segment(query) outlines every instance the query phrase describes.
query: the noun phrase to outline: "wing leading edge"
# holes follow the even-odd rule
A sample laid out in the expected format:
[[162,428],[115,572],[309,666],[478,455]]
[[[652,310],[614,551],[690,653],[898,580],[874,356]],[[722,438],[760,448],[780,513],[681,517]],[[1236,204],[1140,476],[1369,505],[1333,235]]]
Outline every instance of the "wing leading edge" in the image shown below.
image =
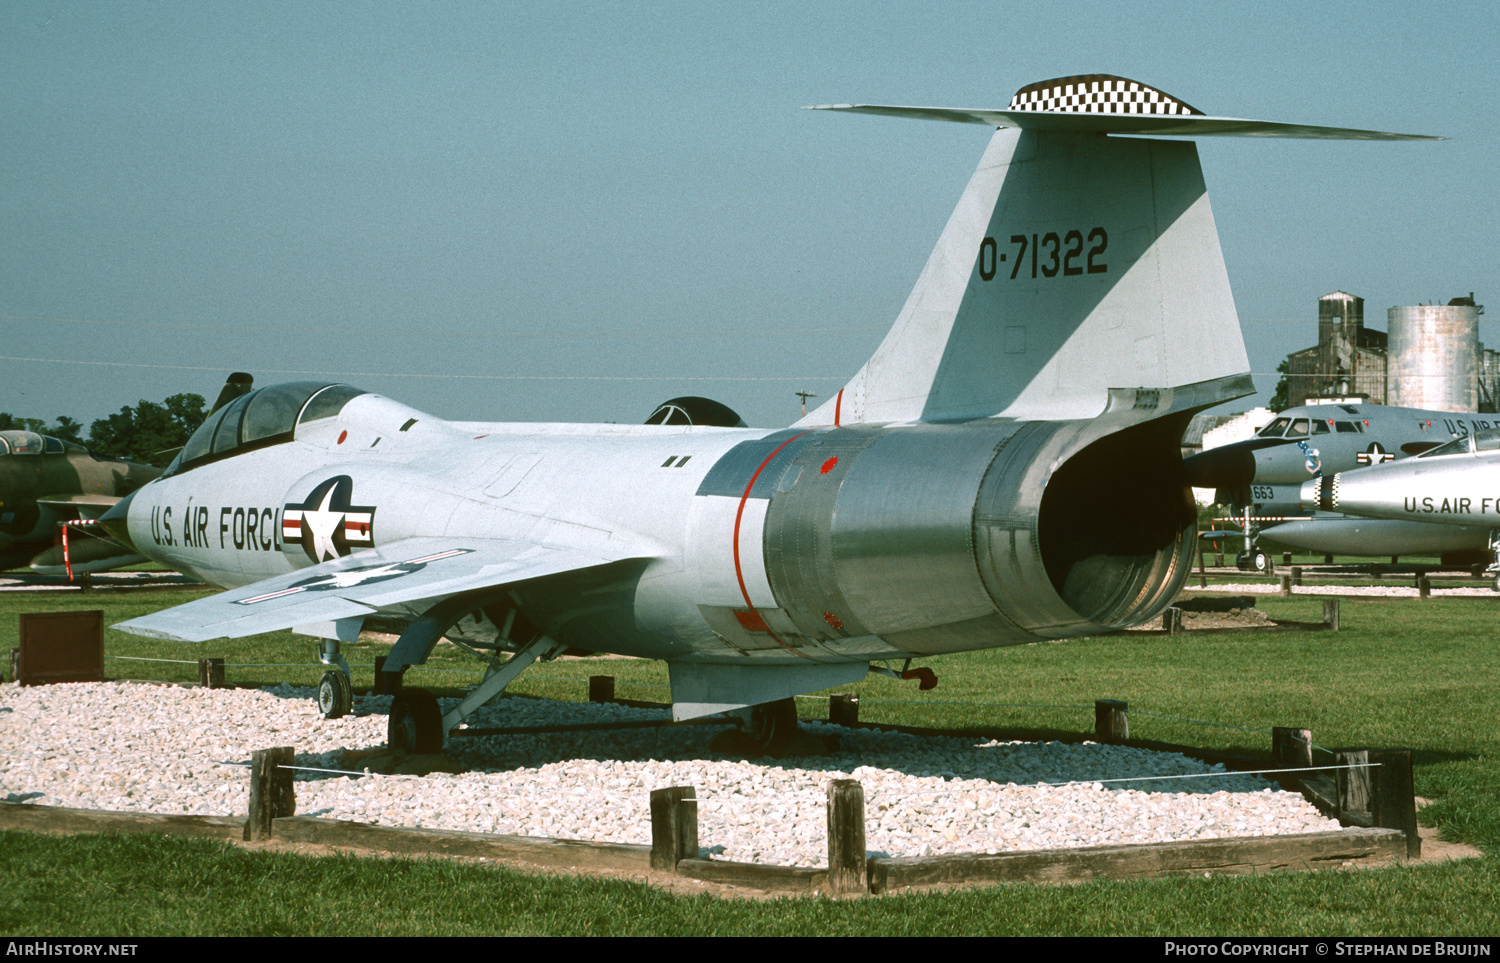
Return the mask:
[[630,553],[611,557],[565,549],[548,548],[524,542],[492,539],[414,538],[395,542],[114,625],[120,630],[140,635],[189,642],[242,637],[316,623],[369,615],[398,606],[420,603],[420,609],[460,593],[499,587],[541,577],[589,569],[636,556]]

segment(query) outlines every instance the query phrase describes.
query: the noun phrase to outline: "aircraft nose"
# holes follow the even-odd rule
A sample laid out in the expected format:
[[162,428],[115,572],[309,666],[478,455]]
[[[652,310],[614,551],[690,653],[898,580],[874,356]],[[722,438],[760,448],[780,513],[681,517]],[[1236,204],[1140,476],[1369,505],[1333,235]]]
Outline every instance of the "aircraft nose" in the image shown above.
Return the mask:
[[137,492],[133,492],[124,497],[99,518],[99,523],[109,534],[116,541],[128,548],[133,552],[140,554],[130,539],[128,527],[128,519],[129,507]]
[[1258,437],[1202,451],[1183,460],[1189,483],[1192,487],[1228,489],[1236,488],[1256,482],[1277,483],[1276,479],[1258,478],[1259,474],[1274,455],[1269,449],[1278,449],[1288,444],[1287,439]]

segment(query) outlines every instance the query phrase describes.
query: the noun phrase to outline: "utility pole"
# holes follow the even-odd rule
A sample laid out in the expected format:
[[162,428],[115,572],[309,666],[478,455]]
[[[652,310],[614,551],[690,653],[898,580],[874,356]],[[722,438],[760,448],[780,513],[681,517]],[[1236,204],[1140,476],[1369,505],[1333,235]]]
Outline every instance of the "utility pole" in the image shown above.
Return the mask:
[[800,390],[799,392],[794,392],[801,400],[801,406],[802,416],[806,417],[806,402],[808,398],[820,397],[817,394]]

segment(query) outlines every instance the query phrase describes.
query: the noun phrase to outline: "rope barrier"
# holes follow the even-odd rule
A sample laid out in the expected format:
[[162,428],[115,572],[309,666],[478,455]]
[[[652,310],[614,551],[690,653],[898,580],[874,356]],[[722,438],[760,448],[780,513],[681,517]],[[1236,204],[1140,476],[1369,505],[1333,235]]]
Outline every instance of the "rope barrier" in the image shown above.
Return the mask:
[[[1340,766],[1316,767],[1159,775],[1053,782],[991,782],[990,786],[917,790],[895,793],[877,790],[871,794],[872,798],[904,799],[921,796],[957,795],[975,793],[998,793],[1013,789],[1029,789],[1039,787],[1062,788],[1122,783],[1201,779],[1225,779],[1245,776],[1380,767],[1379,762]],[[313,772],[362,778],[372,776],[400,779],[423,779],[424,775],[381,773],[368,770],[358,771],[306,766],[277,765],[277,769],[295,772]],[[596,792],[537,788],[529,785],[525,791],[530,795],[598,796]],[[250,763],[219,761],[216,765],[239,768],[252,768]],[[728,792],[714,795],[756,798],[746,793]],[[614,788],[613,792],[622,793],[643,788],[638,786]],[[711,797],[697,789],[697,798],[700,802]],[[982,781],[986,777],[974,777]]]
[[[890,703],[895,704],[944,705],[953,706],[982,707],[1014,707],[1060,709],[1077,710],[1093,710],[1093,705],[994,703],[986,702],[967,702],[932,700],[861,699],[860,704]],[[810,698],[829,698],[820,696]]]
[[949,789],[914,790],[896,795],[896,799],[924,795],[955,795],[964,793],[997,791],[1014,786],[1018,788],[1029,788],[1037,786],[1060,788],[1112,783],[1141,782],[1217,778],[1222,779],[1243,776],[1255,776],[1269,773],[1280,774],[1299,772],[1318,772],[1342,769],[1373,768],[1382,765],[1378,763],[1364,763],[1339,766],[1285,768],[1146,776],[1067,781],[1059,783],[1047,782],[997,784],[994,788],[976,787]]
[[[861,698],[860,704],[890,704],[969,707],[974,708],[1019,708],[1082,711],[1094,709],[1093,705],[976,702],[920,699],[912,700],[874,698]],[[1133,708],[1127,710],[1131,716],[1147,717],[1273,736],[1270,730],[1152,712]],[[225,668],[240,667],[321,667],[331,665],[326,663],[226,663]],[[571,677],[531,676],[521,675],[516,682],[537,681],[588,683],[588,678]],[[197,661],[109,655],[104,658],[196,665]],[[451,674],[475,674],[481,670],[447,669],[416,665],[406,669]],[[660,688],[671,688],[668,683],[624,682],[615,679],[615,685]],[[1323,753],[1334,755],[1334,751],[1311,741],[1292,735],[1292,739]],[[797,699],[828,700],[830,696],[798,695]],[[373,663],[358,663],[349,668],[373,668]]]
[[[574,682],[585,683],[589,682],[589,677],[556,677],[533,675],[521,675],[516,681],[534,680],[539,681]],[[617,686],[653,687],[658,688],[669,688],[669,683],[656,683],[623,681],[616,678],[613,683]],[[817,698],[827,698],[825,697],[813,697]]]

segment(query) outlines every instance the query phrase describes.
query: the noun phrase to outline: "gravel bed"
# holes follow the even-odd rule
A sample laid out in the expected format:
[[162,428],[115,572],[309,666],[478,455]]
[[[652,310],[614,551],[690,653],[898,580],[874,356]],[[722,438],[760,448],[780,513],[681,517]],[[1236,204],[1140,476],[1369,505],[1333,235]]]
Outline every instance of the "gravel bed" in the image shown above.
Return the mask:
[[[833,755],[776,762],[733,761],[706,752],[715,728],[701,727],[453,739],[447,754],[472,771],[419,777],[297,773],[297,813],[407,826],[649,844],[649,790],[676,785],[696,786],[704,856],[783,865],[825,865],[825,789],[832,778],[858,778],[866,793],[867,844],[873,855],[912,856],[1312,832],[1338,829],[1300,797],[1250,775],[1108,784],[1099,780],[1224,772],[1183,756],[1100,744],[999,742],[973,738],[927,737],[808,724],[808,730],[841,735],[841,749]],[[389,697],[357,697],[353,716],[329,722],[317,716],[311,687],[244,690],[96,683],[26,687],[0,685],[0,799],[91,809],[230,815],[246,812],[249,773],[250,750],[292,744],[298,766],[340,768],[344,750],[383,746]],[[666,718],[664,711],[511,697],[470,717],[474,727],[524,726]]]

